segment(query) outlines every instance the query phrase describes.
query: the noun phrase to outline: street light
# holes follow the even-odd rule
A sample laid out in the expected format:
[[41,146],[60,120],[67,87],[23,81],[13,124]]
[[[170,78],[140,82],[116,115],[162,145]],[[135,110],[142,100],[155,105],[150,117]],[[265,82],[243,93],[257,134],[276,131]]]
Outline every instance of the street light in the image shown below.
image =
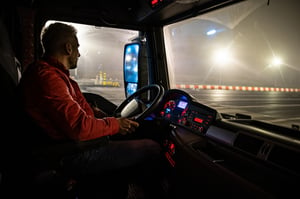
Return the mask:
[[217,50],[216,50],[213,55],[213,60],[215,65],[219,67],[218,69],[219,73],[219,83],[221,86],[222,82],[222,71],[223,73],[222,67],[226,66],[230,63],[232,62],[233,58],[231,51],[227,48],[221,48]]
[[[280,67],[283,63],[283,61],[280,57],[274,56],[271,60],[271,62],[269,66],[273,68],[280,68]],[[273,81],[274,87],[278,86],[277,83],[277,71],[273,70]]]
[[230,63],[232,59],[232,55],[229,50],[224,48],[225,49],[219,49],[214,53],[214,57],[213,57],[216,64],[219,65],[224,65]]
[[217,31],[214,29],[212,29],[208,31],[207,30],[206,35],[208,35],[208,36],[216,34]]
[[283,62],[281,58],[279,57],[273,57],[271,61],[270,67],[280,67],[281,66]]

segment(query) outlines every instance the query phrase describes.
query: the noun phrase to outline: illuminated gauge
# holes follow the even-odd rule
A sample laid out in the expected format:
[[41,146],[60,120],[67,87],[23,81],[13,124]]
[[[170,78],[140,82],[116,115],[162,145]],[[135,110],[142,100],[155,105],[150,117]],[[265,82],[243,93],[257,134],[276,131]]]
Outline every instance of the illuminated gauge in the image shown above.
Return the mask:
[[176,106],[176,102],[173,100],[169,100],[169,101],[165,103],[163,110],[161,113],[161,116],[163,116],[167,118],[170,118],[171,117],[171,113],[172,113]]
[[183,125],[186,125],[187,123],[187,118],[186,117],[182,117],[182,118],[178,120],[179,123]]

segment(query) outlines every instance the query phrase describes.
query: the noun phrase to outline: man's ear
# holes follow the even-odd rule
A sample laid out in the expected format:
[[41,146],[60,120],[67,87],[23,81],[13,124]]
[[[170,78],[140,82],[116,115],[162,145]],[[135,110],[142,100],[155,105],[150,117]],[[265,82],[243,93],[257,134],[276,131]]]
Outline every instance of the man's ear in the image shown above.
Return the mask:
[[72,53],[72,47],[71,43],[67,42],[65,45],[66,53],[69,55],[73,54]]

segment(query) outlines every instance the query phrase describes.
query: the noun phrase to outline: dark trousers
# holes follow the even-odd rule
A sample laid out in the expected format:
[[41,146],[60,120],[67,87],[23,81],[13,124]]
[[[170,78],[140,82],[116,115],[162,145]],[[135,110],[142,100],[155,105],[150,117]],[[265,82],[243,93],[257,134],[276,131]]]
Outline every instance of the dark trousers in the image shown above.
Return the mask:
[[[85,188],[98,192],[103,199],[104,197],[104,191],[108,194],[107,198],[126,198],[128,186],[131,182],[137,183],[139,184],[150,192],[155,192],[152,187],[160,187],[158,185],[163,166],[163,157],[161,148],[159,144],[151,139],[140,139],[136,140],[119,140],[109,141],[105,146],[94,147],[74,155],[63,158],[61,162],[65,171],[79,180],[78,181],[83,183]],[[91,194],[95,198],[95,193]]]

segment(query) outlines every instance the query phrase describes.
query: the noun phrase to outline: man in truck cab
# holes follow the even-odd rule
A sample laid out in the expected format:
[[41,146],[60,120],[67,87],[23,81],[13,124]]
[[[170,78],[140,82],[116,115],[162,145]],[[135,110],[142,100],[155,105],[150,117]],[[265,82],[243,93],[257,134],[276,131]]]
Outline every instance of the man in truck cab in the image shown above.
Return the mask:
[[[94,109],[87,101],[81,91],[77,83],[70,77],[69,70],[77,68],[77,62],[80,55],[78,48],[79,44],[76,34],[78,33],[73,26],[56,22],[43,29],[41,36],[41,42],[43,49],[43,54],[42,58],[29,66],[23,75],[19,86],[21,105],[25,112],[42,130],[41,134],[45,134],[48,139],[53,143],[74,143],[85,146],[76,151],[63,155],[59,158],[59,163],[63,170],[77,179],[87,179],[92,178],[112,189],[123,181],[127,189],[129,179],[137,177],[139,182],[147,187],[152,189],[150,192],[155,192],[152,188],[159,183],[152,181],[156,179],[155,175],[160,168],[162,159],[162,154],[160,144],[149,138],[139,139],[115,140],[108,139],[117,134],[125,135],[133,133],[139,126],[139,123],[128,118],[123,118],[109,117],[99,110]],[[102,178],[106,175],[106,181]],[[123,197],[126,197],[126,189]]]

